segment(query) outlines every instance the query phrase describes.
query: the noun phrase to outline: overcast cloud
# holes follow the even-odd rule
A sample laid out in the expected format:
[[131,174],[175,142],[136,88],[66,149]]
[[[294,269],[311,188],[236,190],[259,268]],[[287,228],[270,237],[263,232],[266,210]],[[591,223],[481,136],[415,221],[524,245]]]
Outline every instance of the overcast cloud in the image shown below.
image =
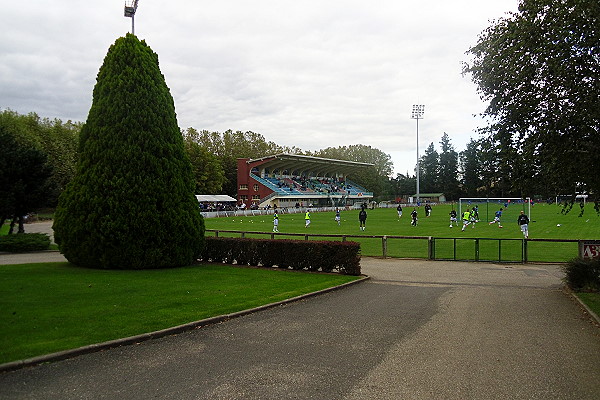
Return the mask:
[[[421,156],[432,141],[438,150],[441,137],[447,131],[456,150],[461,152],[482,122],[477,116],[485,107],[469,77],[461,77],[461,62],[468,60],[465,53],[491,21],[517,9],[518,0],[423,0],[419,1],[377,0],[371,2],[350,0],[223,0],[219,2],[171,0],[140,0],[135,19],[135,33],[159,55],[160,66],[175,102],[180,127],[223,132],[227,129],[256,132],[278,144],[310,150],[356,144],[370,145],[391,155],[397,173],[413,172],[416,159],[416,121],[410,118],[413,104],[425,104],[425,118],[419,122],[419,149]],[[5,1],[0,14],[0,109],[8,108],[21,113],[35,112],[44,117],[85,121],[92,101],[91,96],[97,73],[109,47],[115,40],[131,30],[131,19],[123,17],[123,0],[82,1],[34,0],[29,2]]]

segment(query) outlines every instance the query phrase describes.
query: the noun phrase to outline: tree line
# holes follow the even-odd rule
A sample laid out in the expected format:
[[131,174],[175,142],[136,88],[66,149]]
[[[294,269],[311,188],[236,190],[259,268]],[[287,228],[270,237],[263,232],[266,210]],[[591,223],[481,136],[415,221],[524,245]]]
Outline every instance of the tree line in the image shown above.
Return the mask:
[[24,216],[31,211],[46,207],[52,207],[56,205],[59,196],[74,176],[79,133],[83,123],[43,118],[34,113],[22,115],[10,110],[5,110],[0,113],[0,227],[7,219],[12,218],[11,233],[17,224],[19,233],[23,231]]
[[[79,136],[84,123],[43,118],[32,112],[25,115],[9,110],[0,111],[0,182],[3,189],[0,193],[0,215],[4,221],[11,216],[21,216],[33,210],[45,207],[55,208],[59,196],[74,176],[79,149]],[[296,147],[281,146],[252,131],[229,131],[221,132],[199,131],[191,127],[182,131],[186,153],[192,165],[196,193],[225,194],[235,196],[237,191],[237,158],[258,158],[281,153],[296,154],[369,163],[374,165],[356,174],[351,179],[373,191],[378,199],[388,199],[414,194],[414,176],[406,177],[402,175],[393,178],[393,164],[389,155],[378,149],[362,144],[326,148],[316,151],[305,151]],[[447,164],[446,151],[441,152],[443,157],[438,161],[436,152],[432,150],[433,143],[422,161],[425,187],[438,192],[437,182],[452,182],[458,184],[456,165],[456,160]],[[439,171],[454,178],[450,180],[434,177],[430,183],[428,179]],[[446,134],[443,141],[453,151]]]
[[[35,209],[55,207],[58,197],[74,175],[78,152],[79,133],[84,123],[43,118],[34,113],[22,115],[10,110],[0,112],[0,179],[3,189],[0,195],[0,215],[4,221],[12,216],[21,216]],[[182,131],[186,153],[191,163],[195,182],[195,193],[237,195],[237,158],[259,158],[281,153],[286,153],[369,163],[374,165],[349,177],[353,180],[373,192],[376,201],[407,199],[416,193],[416,171],[394,174],[391,156],[376,148],[361,144],[326,148],[315,151],[304,151],[297,147],[281,146],[252,131],[239,131],[211,132],[190,127]],[[444,132],[437,148],[432,141],[420,158],[420,193],[443,193],[449,202],[464,197],[526,197],[549,198],[563,194],[542,185],[528,186],[530,180],[514,179],[521,174],[528,174],[527,160],[511,162],[505,158],[505,154],[488,138],[471,139],[463,151],[456,151],[449,135]]]
[[[58,197],[74,175],[78,152],[79,134],[84,123],[43,118],[34,113],[22,115],[10,110],[0,112],[0,161],[2,168],[1,216],[5,218],[41,207],[55,207]],[[416,172],[394,175],[391,156],[376,148],[362,144],[332,147],[314,151],[304,151],[297,147],[281,146],[252,131],[239,131],[211,132],[190,127],[182,131],[185,149],[192,166],[195,183],[195,193],[237,195],[237,158],[258,158],[281,153],[285,153],[369,163],[374,165],[353,175],[351,179],[374,192],[376,200],[406,199],[416,193]],[[421,193],[444,193],[449,200],[455,200],[461,197],[505,197],[533,195],[507,181],[498,167],[501,163],[500,153],[494,151],[485,139],[471,140],[462,152],[456,151],[448,134],[443,132],[438,149],[431,142],[420,159],[420,183]],[[537,195],[550,195],[539,191]]]

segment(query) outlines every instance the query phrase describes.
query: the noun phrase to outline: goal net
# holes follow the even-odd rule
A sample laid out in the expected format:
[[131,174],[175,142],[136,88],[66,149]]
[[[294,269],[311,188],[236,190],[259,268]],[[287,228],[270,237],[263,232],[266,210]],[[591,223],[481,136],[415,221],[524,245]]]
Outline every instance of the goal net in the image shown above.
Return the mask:
[[514,215],[515,223],[521,210],[523,211],[528,215],[530,220],[532,220],[531,211],[531,200],[529,197],[525,198],[493,198],[460,198],[458,206],[458,216],[462,215],[463,210],[472,209],[477,206],[479,219],[483,221],[492,221],[495,215],[495,212],[502,208],[503,210],[503,219],[512,220]]

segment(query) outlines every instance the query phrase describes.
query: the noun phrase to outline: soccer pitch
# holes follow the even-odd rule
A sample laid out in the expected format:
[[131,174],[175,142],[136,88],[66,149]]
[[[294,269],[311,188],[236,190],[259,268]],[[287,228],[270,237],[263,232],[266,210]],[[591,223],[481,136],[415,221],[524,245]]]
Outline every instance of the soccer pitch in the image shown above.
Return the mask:
[[[365,232],[359,229],[358,210],[341,211],[341,223],[339,227],[334,218],[336,212],[311,212],[311,225],[305,229],[304,213],[289,214],[279,213],[279,233],[335,235],[356,235],[361,237],[346,239],[360,242],[362,254],[368,256],[382,256],[381,238],[369,238],[369,236],[398,236],[473,239],[522,239],[523,237],[516,219],[522,210],[528,213],[528,207],[521,204],[511,204],[506,209],[502,203],[479,203],[480,222],[473,227],[469,226],[461,233],[462,224],[458,215],[459,225],[450,228],[450,211],[453,206],[449,204],[432,206],[431,216],[426,218],[424,207],[416,207],[418,214],[418,226],[411,226],[410,214],[414,207],[403,207],[403,216],[399,219],[395,208],[385,208],[367,209],[368,215]],[[580,239],[596,240],[600,239],[600,218],[596,213],[592,205],[588,204],[583,215],[579,216],[580,210],[578,205],[565,215],[560,205],[536,204],[531,209],[529,232],[529,239]],[[205,219],[206,229],[271,233],[273,226],[272,215],[242,217],[214,218]],[[561,262],[577,256],[577,243],[531,242],[528,244],[534,261]],[[388,255],[394,257],[413,257],[422,258],[427,256],[427,240],[397,240],[391,239],[388,246]],[[507,255],[512,252],[520,252],[521,240],[506,240],[502,246],[508,246],[505,250]],[[493,218],[494,214],[500,207],[504,208],[501,221],[503,228],[499,228],[497,224],[488,224]],[[498,240],[480,240],[481,245],[494,247]],[[470,246],[470,240],[458,240],[459,246]],[[341,240],[338,238],[326,238],[310,237],[316,240]],[[246,234],[245,237],[271,237],[257,234]],[[220,234],[220,236],[239,236],[239,234]],[[453,241],[439,241],[446,246]],[[283,236],[283,238],[300,239],[302,237],[293,237]]]

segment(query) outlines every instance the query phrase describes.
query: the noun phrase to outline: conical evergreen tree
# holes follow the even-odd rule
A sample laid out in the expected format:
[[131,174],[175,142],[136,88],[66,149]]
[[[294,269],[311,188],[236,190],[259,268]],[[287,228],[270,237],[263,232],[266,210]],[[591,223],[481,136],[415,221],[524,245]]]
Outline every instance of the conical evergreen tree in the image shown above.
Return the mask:
[[54,224],[55,239],[61,251],[70,262],[84,267],[119,269],[137,269],[171,267],[189,265],[200,252],[204,241],[204,225],[194,194],[194,181],[190,163],[185,153],[182,135],[177,123],[173,99],[159,68],[157,55],[142,41],[132,34],[127,34],[111,46],[98,73],[91,109],[80,136],[79,160],[75,177],[60,197]]

